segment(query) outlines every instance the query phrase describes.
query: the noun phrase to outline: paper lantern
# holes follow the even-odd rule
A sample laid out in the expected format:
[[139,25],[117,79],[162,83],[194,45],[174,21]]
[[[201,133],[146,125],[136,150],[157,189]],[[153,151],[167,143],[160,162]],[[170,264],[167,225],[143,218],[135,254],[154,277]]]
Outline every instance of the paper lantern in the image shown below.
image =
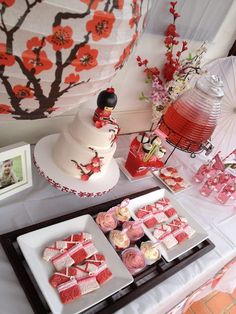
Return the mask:
[[0,80],[1,84],[0,119],[37,119],[55,116],[75,107],[95,94],[107,83],[113,78],[115,74],[124,64],[131,52],[145,26],[147,14],[151,7],[151,0],[106,0],[73,0],[69,1],[57,0],[44,1],[40,0],[23,1],[7,0],[0,0],[2,6],[0,24]]

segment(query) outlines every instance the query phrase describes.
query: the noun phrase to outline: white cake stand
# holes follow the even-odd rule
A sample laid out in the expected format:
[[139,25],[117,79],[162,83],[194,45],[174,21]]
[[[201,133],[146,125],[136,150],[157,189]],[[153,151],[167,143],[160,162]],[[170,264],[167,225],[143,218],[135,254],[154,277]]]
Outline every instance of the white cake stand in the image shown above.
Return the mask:
[[115,160],[113,158],[107,170],[105,175],[98,179],[94,180],[83,181],[76,178],[67,174],[58,167],[54,162],[52,156],[52,150],[58,138],[59,134],[54,134],[43,138],[37,143],[34,152],[34,163],[39,172],[51,185],[60,190],[68,193],[72,193],[80,197],[91,197],[100,196],[110,191],[117,183],[119,179],[120,173],[119,168]]

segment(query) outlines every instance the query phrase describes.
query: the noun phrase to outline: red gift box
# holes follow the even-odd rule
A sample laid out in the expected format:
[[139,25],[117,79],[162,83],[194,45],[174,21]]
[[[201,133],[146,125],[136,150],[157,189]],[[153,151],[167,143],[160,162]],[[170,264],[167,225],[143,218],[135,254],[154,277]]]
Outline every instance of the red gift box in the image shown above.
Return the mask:
[[164,166],[163,162],[159,160],[154,156],[149,160],[147,161],[143,161],[144,156],[144,152],[134,152],[131,147],[125,165],[125,167],[128,171],[133,177],[142,176],[146,175],[151,168],[160,168]]

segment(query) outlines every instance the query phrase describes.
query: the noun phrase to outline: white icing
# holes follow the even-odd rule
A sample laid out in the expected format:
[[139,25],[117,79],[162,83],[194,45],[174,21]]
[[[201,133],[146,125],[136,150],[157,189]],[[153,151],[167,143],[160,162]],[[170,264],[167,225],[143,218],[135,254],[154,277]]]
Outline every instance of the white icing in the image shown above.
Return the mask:
[[154,228],[154,233],[153,234],[156,239],[158,239],[166,233],[166,231],[161,229],[156,228],[155,230]]
[[78,280],[78,284],[81,294],[82,295],[86,294],[95,290],[99,288],[100,286],[96,280],[96,278],[94,277],[88,277],[85,279]]
[[79,142],[87,146],[87,145],[91,146],[95,149],[108,149],[110,148],[115,135],[117,134],[118,129],[118,125],[107,124],[101,128],[97,128],[94,126],[93,119],[94,112],[96,108],[89,108],[84,105],[80,106],[77,114],[75,118],[69,127],[69,131],[74,139]]
[[168,218],[165,213],[161,212],[162,213],[157,213],[156,212],[155,217],[158,221],[158,223],[160,223],[168,220]]
[[168,249],[169,249],[178,244],[178,242],[172,234],[165,236],[162,240],[165,245],[167,248]]
[[193,236],[193,233],[194,235],[196,231],[190,226],[188,224],[184,229],[185,233],[186,232],[188,236],[189,237]]
[[[53,149],[53,158],[58,167],[60,168],[68,174],[80,179],[81,177],[81,172],[71,160],[75,160],[79,164],[85,165],[90,163],[93,157],[95,157],[95,151],[97,152],[98,156],[102,158],[101,163],[100,172],[93,173],[90,177],[89,181],[95,180],[102,177],[105,173],[116,150],[116,142],[111,147],[111,136],[114,132],[109,132],[109,129],[115,126],[107,125],[99,129],[94,126],[92,119],[94,110],[82,106],[71,125],[64,130],[60,135]],[[82,167],[87,174],[89,171]],[[90,148],[95,150],[93,152]]]

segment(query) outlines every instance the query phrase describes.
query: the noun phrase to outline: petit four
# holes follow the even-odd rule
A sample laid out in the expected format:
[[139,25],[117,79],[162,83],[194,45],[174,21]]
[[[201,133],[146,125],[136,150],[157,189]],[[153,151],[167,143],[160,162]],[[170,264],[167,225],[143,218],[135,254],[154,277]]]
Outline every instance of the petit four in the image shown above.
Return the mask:
[[73,279],[69,281],[61,284],[57,287],[58,292],[62,303],[66,304],[71,302],[77,298],[81,296],[81,291],[75,279]]
[[169,249],[173,247],[178,244],[178,242],[172,233],[167,233],[161,237],[160,238],[160,239],[164,245],[165,245],[167,249]]
[[96,279],[96,276],[90,275],[89,276],[77,280],[77,284],[82,295],[89,293],[99,288],[100,286]]
[[106,263],[104,254],[98,253],[92,240],[92,236],[87,233],[77,233],[79,234],[72,235],[62,240],[58,240],[48,247],[46,247],[43,253],[43,258],[54,265],[56,271],[49,279],[50,284],[58,291],[62,303],[69,303],[83,295],[93,291],[99,288],[101,284],[103,284],[112,277],[112,273]]

